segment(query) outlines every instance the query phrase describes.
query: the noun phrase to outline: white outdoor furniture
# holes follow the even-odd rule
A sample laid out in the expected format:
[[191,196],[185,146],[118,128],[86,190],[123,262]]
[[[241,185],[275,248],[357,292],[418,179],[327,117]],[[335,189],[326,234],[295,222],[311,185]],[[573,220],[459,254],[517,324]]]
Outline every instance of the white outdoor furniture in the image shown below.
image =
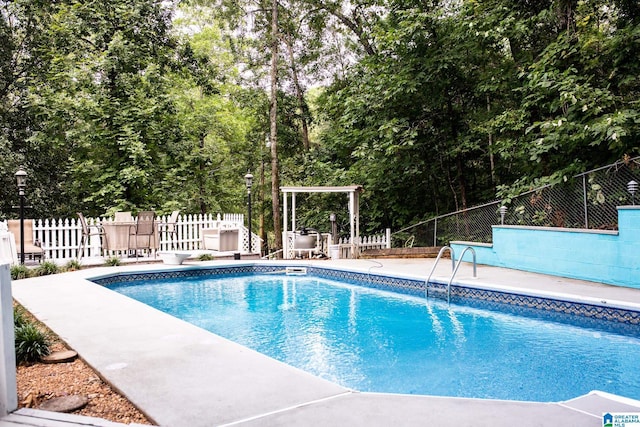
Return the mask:
[[239,251],[239,238],[240,234],[238,228],[202,228],[201,233],[203,248],[207,250],[212,250],[224,252],[229,251]]
[[168,251],[166,252],[158,252],[158,255],[162,260],[164,264],[173,265],[182,265],[183,261],[190,257],[193,253],[186,251]]

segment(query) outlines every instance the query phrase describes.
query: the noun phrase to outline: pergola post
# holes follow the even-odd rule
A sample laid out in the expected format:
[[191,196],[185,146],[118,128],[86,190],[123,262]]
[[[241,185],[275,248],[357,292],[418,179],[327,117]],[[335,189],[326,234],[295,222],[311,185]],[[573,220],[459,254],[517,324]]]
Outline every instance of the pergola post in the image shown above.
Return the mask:
[[285,190],[283,193],[284,198],[283,202],[283,234],[282,238],[283,244],[283,259],[288,259],[289,250],[288,245],[288,218],[287,220],[288,214],[288,194]]
[[355,236],[357,243],[353,253],[353,258],[359,258],[361,241],[360,240],[360,230],[359,207],[359,192],[353,192],[352,194],[354,201],[354,210],[355,232]]
[[292,193],[292,221],[291,219],[292,227],[292,231],[294,231],[295,233],[296,227],[296,193]]
[[355,206],[354,193],[350,191],[349,196],[349,209],[350,231],[350,236],[351,256],[357,259],[356,250],[356,243],[360,243],[355,241]]

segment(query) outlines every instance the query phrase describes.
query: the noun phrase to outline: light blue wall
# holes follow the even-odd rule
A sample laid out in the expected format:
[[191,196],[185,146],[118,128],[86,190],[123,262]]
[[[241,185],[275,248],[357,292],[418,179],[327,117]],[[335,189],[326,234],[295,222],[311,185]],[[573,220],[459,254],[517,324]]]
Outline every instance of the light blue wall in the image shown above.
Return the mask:
[[[619,231],[603,231],[595,230],[513,226],[493,226],[493,245],[486,245],[468,242],[450,242],[456,254],[461,254],[466,246],[472,246],[476,252],[477,263],[599,282],[640,288],[640,206],[618,207]],[[468,251],[464,261],[471,261],[471,255]]]

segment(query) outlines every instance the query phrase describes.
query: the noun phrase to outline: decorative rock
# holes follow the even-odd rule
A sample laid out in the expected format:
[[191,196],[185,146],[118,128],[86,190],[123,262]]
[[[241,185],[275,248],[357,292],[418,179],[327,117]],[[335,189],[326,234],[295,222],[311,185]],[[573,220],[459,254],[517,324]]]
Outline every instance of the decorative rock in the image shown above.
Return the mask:
[[87,405],[88,401],[87,397],[83,395],[69,395],[71,396],[66,396],[54,398],[46,401],[41,404],[38,409],[43,410],[57,412],[69,413],[82,408]]
[[66,350],[62,351],[54,352],[44,357],[40,360],[44,363],[50,363],[48,364],[57,363],[64,363],[72,361],[77,357],[77,352],[70,350]]

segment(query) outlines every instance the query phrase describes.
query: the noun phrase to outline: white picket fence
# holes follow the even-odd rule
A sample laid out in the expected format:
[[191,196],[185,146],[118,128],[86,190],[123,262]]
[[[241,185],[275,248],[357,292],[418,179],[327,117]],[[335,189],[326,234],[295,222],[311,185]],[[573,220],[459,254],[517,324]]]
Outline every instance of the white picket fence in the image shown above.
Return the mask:
[[[380,249],[391,248],[391,229],[386,229],[384,234],[379,234],[368,236],[360,236],[360,240],[357,245],[359,252],[369,249]],[[338,238],[338,242],[340,249],[340,258],[352,258],[351,250],[350,237]]]
[[[164,232],[159,232],[159,251],[166,251],[176,248],[180,250],[203,250],[201,230],[205,228],[228,228],[238,229],[240,234],[239,239],[240,248],[239,252],[248,254],[248,229],[244,226],[244,214],[206,214],[202,215],[179,215],[177,222],[177,238],[173,240]],[[35,219],[33,227],[33,240],[43,247],[45,260],[65,261],[76,259],[82,236],[82,228],[80,222],[77,218],[67,218],[57,219]],[[368,236],[361,236],[356,246],[358,252],[368,249],[391,248],[391,232],[387,228],[386,233]],[[102,240],[97,236],[92,236],[82,252],[82,257],[123,256],[122,252],[102,251]],[[339,245],[341,258],[350,258],[354,257],[349,237],[344,237],[335,242]],[[87,218],[87,222],[90,227],[99,224],[106,224],[115,221],[111,218]],[[254,252],[262,247],[262,239],[252,232],[252,248]],[[158,221],[165,222],[169,219],[168,215],[157,217]],[[290,257],[294,257],[293,252]]]
[[[199,231],[204,228],[238,228],[242,246],[239,252],[248,253],[248,230],[244,225],[244,214],[226,214],[222,215],[205,214],[203,215],[182,215],[177,218],[177,239],[172,240],[165,232],[159,232],[159,251],[171,250],[175,247],[181,250],[197,250],[202,249],[202,239]],[[44,249],[44,258],[51,260],[68,260],[76,258],[82,236],[82,228],[78,218],[67,218],[57,219],[35,219],[33,227],[34,234],[33,239]],[[85,248],[82,257],[96,257],[101,256],[101,247],[102,241],[96,236],[92,236]],[[87,218],[87,222],[90,227],[99,224],[113,222],[112,218]],[[256,250],[261,247],[261,239],[252,232],[252,249]],[[169,215],[157,217],[158,222],[165,222],[169,219]],[[104,256],[121,255],[117,253],[111,252]]]

